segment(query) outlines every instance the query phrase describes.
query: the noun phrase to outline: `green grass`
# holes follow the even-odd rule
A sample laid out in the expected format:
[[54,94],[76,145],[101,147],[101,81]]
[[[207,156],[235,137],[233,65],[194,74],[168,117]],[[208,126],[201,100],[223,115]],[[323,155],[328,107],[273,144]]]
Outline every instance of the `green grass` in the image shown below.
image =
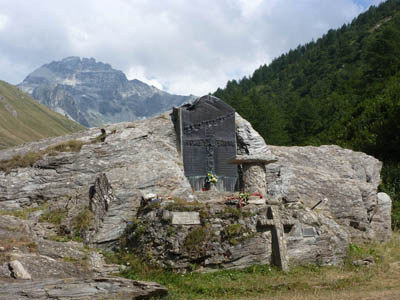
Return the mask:
[[69,134],[84,129],[84,127],[62,115],[52,111],[29,96],[18,89],[18,88],[3,81],[0,81],[0,95],[2,98],[0,101],[0,150],[26,142],[37,140],[48,137]]
[[[153,266],[147,260],[125,251],[117,253],[109,252],[104,253],[108,262],[123,264],[128,267],[121,272],[121,276],[132,279],[157,282],[167,287],[170,295],[170,299],[287,299],[305,300],[314,299],[372,299],[363,297],[369,293],[391,291],[395,293],[399,287],[397,279],[400,272],[400,233],[395,233],[392,241],[382,244],[359,245],[351,244],[349,248],[349,257],[343,266],[331,266],[323,267],[316,265],[310,265],[293,267],[289,272],[285,273],[274,267],[266,265],[256,265],[242,269],[220,270],[210,273],[202,273],[194,272],[183,274]],[[361,259],[368,256],[374,256],[376,263],[370,266],[354,266],[351,261]],[[232,227],[232,234],[236,234],[239,229]]]
[[[266,265],[255,265],[244,269],[228,270],[222,270],[210,273],[202,273],[194,272],[182,274],[150,266],[134,255],[126,253],[115,256],[105,254],[109,262],[120,263],[122,262],[129,267],[121,273],[124,277],[137,280],[155,281],[167,287],[172,299],[229,299],[241,297],[244,298],[267,294],[272,296],[283,291],[288,291],[292,289],[297,289],[302,291],[311,289],[310,285],[301,281],[295,280],[300,276],[307,276],[311,273],[318,274],[322,272],[322,268],[312,266],[308,267],[297,267],[287,274],[274,267]],[[340,285],[350,284],[343,281]]]
[[187,201],[183,199],[179,198],[174,198],[173,201],[175,202],[168,203],[164,208],[165,210],[174,211],[183,211],[181,212],[188,211],[199,211],[204,208],[205,208],[205,204],[197,201]]
[[48,205],[46,204],[41,205],[36,207],[27,207],[22,209],[16,210],[0,210],[0,215],[9,215],[22,219],[26,220],[28,219],[30,214],[36,211],[43,210],[47,209]]
[[74,237],[82,238],[84,234],[84,232],[88,230],[93,223],[94,221],[94,216],[92,212],[86,206],[77,216],[76,215],[72,221],[72,225],[74,234]]
[[57,209],[47,210],[42,214],[40,215],[39,220],[41,222],[45,222],[52,223],[56,225],[61,225],[62,220],[67,216],[67,212],[66,209],[59,208]]
[[8,171],[18,167],[22,167],[23,168],[32,166],[36,161],[40,160],[42,156],[40,153],[36,152],[27,152],[26,154],[22,156],[20,155],[16,155],[11,158],[12,159],[4,160],[0,161],[0,171]]
[[207,243],[211,242],[216,236],[210,225],[206,225],[194,228],[189,232],[184,241],[184,247],[185,251],[190,255],[188,256],[194,257],[206,251]]

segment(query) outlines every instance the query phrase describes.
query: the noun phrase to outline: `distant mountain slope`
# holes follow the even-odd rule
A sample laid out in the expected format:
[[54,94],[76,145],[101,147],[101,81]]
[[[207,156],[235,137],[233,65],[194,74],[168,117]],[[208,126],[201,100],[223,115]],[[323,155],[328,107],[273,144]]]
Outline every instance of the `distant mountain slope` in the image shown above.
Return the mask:
[[2,149],[24,143],[24,142],[36,140],[43,138],[62,135],[78,131],[84,129],[84,127],[55,112],[51,111],[50,109],[34,100],[29,96],[18,89],[18,88],[3,81],[0,81],[0,149]]
[[138,80],[128,80],[123,72],[113,69],[110,65],[99,62],[92,58],[69,57],[62,60],[46,64],[29,74],[19,86],[24,91],[53,110],[67,115],[81,124],[88,127],[99,126],[106,123],[113,123],[138,119],[153,116],[170,109],[174,106],[178,106],[193,99],[195,97],[173,95],[157,89]]
[[262,134],[268,144],[285,145],[307,145],[336,144],[373,155],[384,162],[382,174],[383,181],[380,189],[390,194],[393,200],[392,227],[400,229],[400,0],[387,0],[377,7],[373,6],[350,23],[336,30],[329,30],[322,38],[292,50],[276,59],[269,65],[260,66],[250,77],[237,81],[229,81],[225,89],[219,89],[215,92],[216,96],[228,102]]
[[322,38],[292,50],[276,59],[269,66],[265,65],[255,70],[252,76],[238,81],[229,81],[225,89],[220,89],[214,94],[229,103],[247,119],[264,137],[268,143],[289,145],[324,144],[334,143],[357,150],[361,150],[381,158],[400,159],[399,95],[400,89],[400,0],[388,0],[377,7],[373,6],[367,11],[348,24],[336,30],[329,30]]

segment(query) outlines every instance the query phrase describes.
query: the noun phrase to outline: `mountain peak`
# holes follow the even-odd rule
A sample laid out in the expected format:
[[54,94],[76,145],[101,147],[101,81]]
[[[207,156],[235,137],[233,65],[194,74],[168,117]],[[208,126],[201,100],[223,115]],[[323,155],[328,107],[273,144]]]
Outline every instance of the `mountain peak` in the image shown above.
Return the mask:
[[111,65],[98,61],[94,58],[82,58],[75,56],[71,56],[58,61],[51,62],[40,67],[26,77],[19,87],[40,102],[48,106],[52,109],[67,115],[76,121],[87,127],[100,126],[106,123],[111,123],[136,120],[158,114],[189,101],[195,97],[187,97],[169,94],[136,79],[129,81],[122,71],[113,69]]
[[93,58],[82,58],[75,56],[71,56],[66,58],[65,58],[60,61],[54,61],[48,64],[43,65],[40,69],[45,67],[54,73],[63,77],[68,76],[72,73],[89,72],[115,72],[121,75],[125,76],[121,71],[113,69],[111,65],[102,62],[98,62]]

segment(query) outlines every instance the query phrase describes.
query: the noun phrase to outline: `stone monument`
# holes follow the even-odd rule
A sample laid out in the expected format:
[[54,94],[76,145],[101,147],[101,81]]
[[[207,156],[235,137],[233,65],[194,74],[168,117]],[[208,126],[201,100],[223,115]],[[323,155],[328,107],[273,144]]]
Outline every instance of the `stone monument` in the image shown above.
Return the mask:
[[[194,190],[208,189],[210,185],[215,189],[219,191],[234,191],[237,187],[238,176],[237,165],[228,162],[230,159],[236,156],[235,112],[233,108],[221,100],[213,96],[207,95],[198,99],[192,104],[188,104],[178,108],[174,108],[173,112],[178,141],[178,145],[184,166],[184,172]],[[207,182],[211,175],[215,177],[216,182]]]

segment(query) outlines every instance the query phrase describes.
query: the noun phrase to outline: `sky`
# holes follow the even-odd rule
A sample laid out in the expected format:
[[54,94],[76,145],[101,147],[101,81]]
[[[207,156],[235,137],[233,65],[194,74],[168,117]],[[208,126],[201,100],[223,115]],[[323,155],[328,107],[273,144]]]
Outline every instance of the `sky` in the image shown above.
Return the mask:
[[92,57],[124,72],[128,79],[138,79],[170,93],[199,96],[213,92],[219,87],[224,88],[228,80],[239,79],[252,74],[260,65],[268,64],[275,58],[298,46],[319,38],[330,29],[335,29],[352,20],[371,5],[377,5],[383,0],[67,0],[0,0],[0,79],[17,85],[30,73],[44,64],[71,56]]

